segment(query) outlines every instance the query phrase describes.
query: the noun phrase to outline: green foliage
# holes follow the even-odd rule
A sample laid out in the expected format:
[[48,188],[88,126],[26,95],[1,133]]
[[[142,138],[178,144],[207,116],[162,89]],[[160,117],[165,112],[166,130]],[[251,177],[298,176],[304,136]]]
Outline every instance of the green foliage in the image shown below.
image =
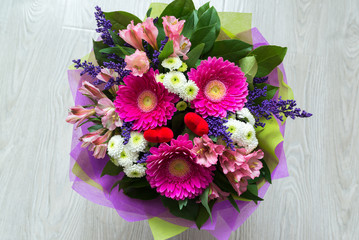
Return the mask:
[[185,23],[182,31],[181,34],[183,34],[185,37],[190,38],[198,22],[198,20],[197,11],[195,10],[185,19],[186,21]]
[[200,57],[205,45],[206,44],[202,43],[196,46],[197,47],[192,48],[192,50],[187,54],[188,58],[185,62],[187,64],[188,68],[188,69],[196,67],[196,64]]
[[170,125],[174,135],[174,138],[177,138],[183,131],[185,127],[184,118],[184,117],[186,114],[186,112],[181,112],[176,114],[175,114],[173,118],[171,120],[171,125]]
[[261,161],[263,165],[263,166],[260,171],[262,176],[263,176],[265,180],[271,184],[272,183],[271,174],[270,170],[264,159],[261,159]]
[[173,42],[172,40],[167,42],[159,56],[159,61],[162,61],[168,57],[172,54],[174,50],[173,49]]
[[237,194],[233,187],[232,186],[229,182],[227,178],[222,171],[221,171],[217,169],[215,172],[215,174],[213,182],[223,191],[230,193]]
[[132,55],[135,51],[135,49],[128,47],[124,47],[119,45],[115,45],[117,46],[105,48],[100,50],[100,53],[110,54],[113,53],[122,58],[125,58],[126,55]]
[[230,40],[226,40],[218,41],[214,42],[213,48],[206,55],[206,56],[210,56],[223,57],[223,59],[228,60],[232,62],[237,62],[251,52],[253,46],[247,43],[241,41],[237,39],[228,39]]
[[256,60],[254,56],[248,56],[239,60],[239,66],[243,72],[244,72],[247,79],[247,83],[249,84],[249,89],[252,90],[253,90],[253,79],[257,72],[258,68],[258,66]]
[[150,17],[152,10],[152,6],[151,9],[150,7],[146,13],[146,18]]
[[182,209],[179,208],[179,204],[177,200],[175,200],[161,196],[161,199],[164,206],[168,208],[171,213],[175,216],[189,220],[195,221],[198,215],[199,209],[199,204],[197,204],[195,200],[192,199],[187,201],[187,205],[182,207]]
[[212,7],[207,10],[199,17],[196,29],[198,29],[209,26],[214,25],[215,27],[215,36],[214,40],[216,39],[220,31],[221,23],[220,24],[220,19],[216,10],[214,7]]
[[103,49],[108,48],[108,45],[104,44],[103,41],[93,41],[93,46],[95,57],[98,63],[98,64],[102,66],[104,61],[105,62],[108,61],[107,56],[108,55],[100,52]]
[[135,25],[142,22],[138,17],[130,13],[122,11],[116,11],[114,12],[106,12],[104,13],[106,19],[111,21],[112,26],[111,30],[118,32],[119,30],[127,28],[127,25],[130,24],[131,20],[133,20]]
[[263,201],[263,199],[259,197],[258,196],[258,189],[256,184],[248,184],[247,189],[247,191],[241,194],[240,197],[247,199],[252,200],[256,203],[258,202],[256,201]]
[[282,47],[271,45],[267,45],[265,46],[261,46],[253,50],[249,55],[250,56],[254,56],[256,59],[258,67],[258,71],[257,72],[256,77],[263,77],[267,75],[276,67],[282,62],[285,56],[287,51],[287,47]]
[[121,166],[117,166],[111,161],[113,160],[109,160],[105,166],[101,174],[101,177],[105,175],[116,176],[123,171],[123,168]]
[[210,8],[209,7],[210,2],[208,2],[206,3],[199,8],[198,11],[198,17],[201,17],[205,11],[206,11]]
[[206,27],[196,28],[196,29],[191,36],[190,41],[192,45],[190,46],[195,47],[203,42],[205,45],[203,52],[204,53],[208,52],[212,47],[215,41],[217,36],[216,33],[216,26],[214,23],[213,25],[205,26]]
[[[202,205],[200,205],[197,217],[195,221],[198,228],[199,230],[203,225],[210,217],[210,216],[207,209]],[[215,200],[211,200],[213,201],[210,201],[208,205],[209,205],[210,211],[211,212],[215,203]]]
[[209,215],[211,219],[212,222],[212,219],[211,210],[208,204],[208,199],[209,191],[210,191],[209,187],[205,189],[203,193],[202,193],[200,197],[201,201],[202,204],[207,211],[207,212]]
[[181,18],[186,16],[192,13],[195,8],[194,4],[193,4],[192,0],[175,0],[169,4],[163,11],[159,19],[160,24],[162,25],[162,17],[165,16],[174,16],[177,18]]
[[103,128],[103,125],[101,124],[96,124],[98,125],[94,125],[88,128],[89,133],[90,132],[93,132],[102,128]]
[[117,181],[112,187],[112,189],[116,187],[117,185],[119,192],[122,188],[123,189],[123,193],[129,197],[137,199],[145,200],[149,200],[157,198],[159,195],[155,190],[151,188],[146,178],[145,177],[139,178],[130,178],[126,176],[124,176],[121,180]]
[[125,42],[119,35],[115,33],[111,30],[109,30],[109,32],[114,42],[114,44],[121,45],[123,45]]
[[182,210],[184,206],[185,207],[187,205],[188,201],[188,199],[184,199],[186,200],[180,200],[178,201],[179,205],[179,209]]
[[232,195],[230,195],[229,194],[228,199],[231,204],[238,212],[239,214],[240,212],[240,210]]

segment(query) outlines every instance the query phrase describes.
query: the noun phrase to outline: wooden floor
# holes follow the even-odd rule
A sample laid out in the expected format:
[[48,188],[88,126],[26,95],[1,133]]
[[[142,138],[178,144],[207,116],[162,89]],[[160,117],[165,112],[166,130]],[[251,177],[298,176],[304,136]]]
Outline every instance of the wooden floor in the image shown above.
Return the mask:
[[[73,191],[68,176],[70,143],[72,126],[66,123],[67,108],[73,104],[67,80],[66,70],[72,60],[88,53],[91,48],[91,38],[96,38],[94,13],[94,6],[99,5],[106,11],[122,10],[131,12],[143,18],[150,1],[142,0],[2,0],[0,11],[0,63],[1,75],[0,128],[0,239],[82,239],[86,240],[105,239],[153,239],[147,222],[129,223],[121,219],[114,210],[100,206],[86,200]],[[232,234],[230,239],[359,239],[359,140],[359,96],[359,0],[291,0],[287,1],[271,0],[215,0],[211,3],[220,11],[253,12],[253,26],[257,26],[271,44],[288,47],[288,53],[284,61],[289,83],[293,89],[299,105],[315,115],[310,119],[289,121],[286,128],[285,147],[291,177],[274,181],[261,205],[242,227]],[[210,234],[196,230],[190,230],[172,239],[214,239]],[[196,7],[202,5],[207,0],[197,0]]]

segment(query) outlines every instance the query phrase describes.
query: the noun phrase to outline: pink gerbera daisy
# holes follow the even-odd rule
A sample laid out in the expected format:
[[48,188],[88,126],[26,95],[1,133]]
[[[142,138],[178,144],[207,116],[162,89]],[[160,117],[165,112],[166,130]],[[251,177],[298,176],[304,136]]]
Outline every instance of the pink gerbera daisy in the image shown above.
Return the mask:
[[162,143],[158,148],[154,147],[150,148],[151,155],[146,159],[147,167],[146,173],[147,175],[147,179],[152,188],[156,188],[157,192],[169,198],[177,200],[183,200],[187,198],[192,199],[201,194],[209,185],[213,179],[213,167],[207,168],[196,163],[196,155],[191,150],[193,147],[193,143],[189,139],[188,133],[183,136],[178,136],[177,140],[173,139],[171,141],[171,146],[166,143]]
[[223,61],[223,58],[213,58],[209,57],[208,60],[203,60],[196,70],[194,68],[188,73],[189,79],[194,80],[199,88],[199,92],[196,98],[192,102],[195,108],[196,112],[200,114],[204,117],[212,116],[225,118],[228,110],[234,112],[241,110],[246,102],[246,97],[248,93],[246,78],[244,74],[238,66],[228,61]]
[[152,129],[156,127],[165,125],[167,124],[167,120],[171,118],[176,110],[175,104],[179,99],[177,95],[168,92],[162,83],[158,83],[155,78],[155,73],[153,68],[141,77],[131,75],[127,76],[124,80],[125,85],[120,85],[117,94],[115,102],[116,111],[121,119],[126,122],[134,121],[132,129],[134,130],[143,131],[151,128]]

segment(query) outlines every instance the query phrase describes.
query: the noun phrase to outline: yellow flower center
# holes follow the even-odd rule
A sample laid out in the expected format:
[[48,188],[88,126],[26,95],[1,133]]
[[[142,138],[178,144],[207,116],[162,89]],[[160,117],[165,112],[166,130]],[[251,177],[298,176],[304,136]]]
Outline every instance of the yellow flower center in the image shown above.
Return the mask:
[[139,108],[144,112],[151,112],[157,105],[157,97],[152,91],[146,90],[145,90],[138,96],[137,103]]
[[168,167],[168,169],[171,175],[178,177],[182,177],[186,176],[189,172],[190,171],[190,167],[188,163],[184,160],[179,158],[171,161]]
[[225,97],[226,93],[226,87],[221,81],[215,80],[211,80],[206,86],[204,90],[206,97],[210,100],[214,102],[219,102]]

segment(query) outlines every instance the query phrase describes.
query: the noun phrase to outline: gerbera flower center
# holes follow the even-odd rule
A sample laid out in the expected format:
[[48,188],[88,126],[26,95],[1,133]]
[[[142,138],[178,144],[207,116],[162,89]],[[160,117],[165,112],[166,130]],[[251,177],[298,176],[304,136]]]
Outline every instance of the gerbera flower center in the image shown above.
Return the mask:
[[188,163],[184,160],[179,158],[177,159],[175,159],[170,162],[168,168],[170,174],[177,177],[182,177],[186,176],[189,172],[190,171],[190,167]]
[[207,98],[212,101],[214,102],[218,102],[222,100],[225,96],[227,91],[225,84],[224,85],[221,81],[215,80],[213,80],[209,82],[208,83],[205,87],[204,92]]
[[150,112],[155,109],[155,108],[157,105],[157,97],[152,91],[146,90],[142,92],[138,97],[137,103],[139,108],[144,112]]

